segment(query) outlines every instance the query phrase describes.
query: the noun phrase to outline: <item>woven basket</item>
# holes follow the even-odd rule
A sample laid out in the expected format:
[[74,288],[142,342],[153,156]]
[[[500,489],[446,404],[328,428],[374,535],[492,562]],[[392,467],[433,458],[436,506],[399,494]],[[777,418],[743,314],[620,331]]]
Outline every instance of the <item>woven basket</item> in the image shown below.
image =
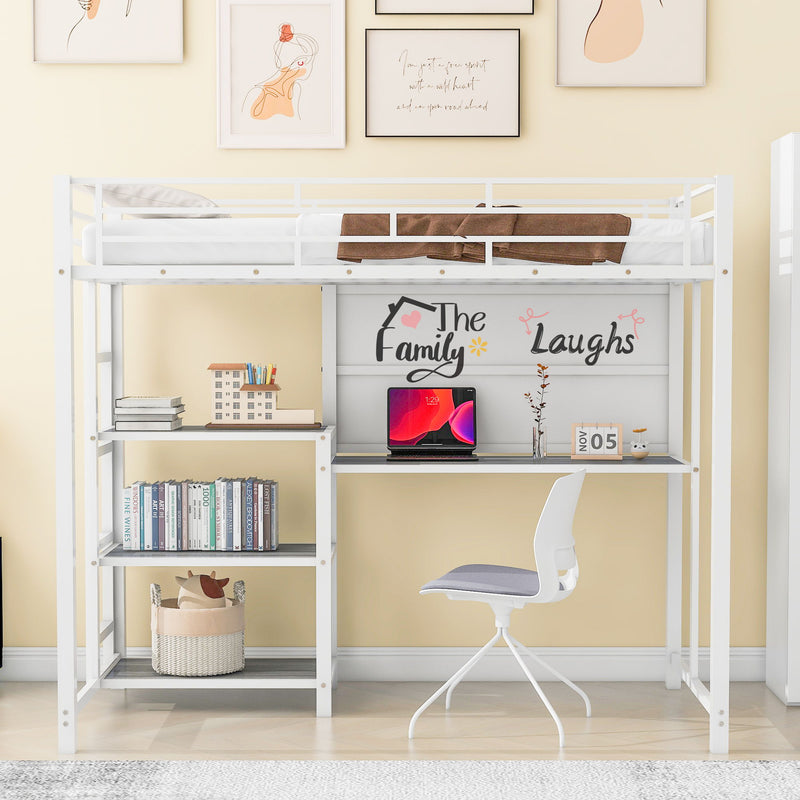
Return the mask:
[[245,588],[243,580],[234,583],[234,598],[223,608],[201,609],[178,609],[177,598],[162,599],[159,584],[150,585],[151,603],[152,667],[159,674],[182,676],[209,676],[233,673],[244,669],[244,612]]

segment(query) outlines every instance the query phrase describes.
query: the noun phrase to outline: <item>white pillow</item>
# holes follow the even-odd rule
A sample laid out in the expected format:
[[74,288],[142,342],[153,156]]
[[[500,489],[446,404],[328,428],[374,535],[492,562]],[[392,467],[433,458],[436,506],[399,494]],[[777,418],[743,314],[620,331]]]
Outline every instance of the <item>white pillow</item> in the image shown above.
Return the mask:
[[[172,207],[209,209],[218,207],[213,201],[201,195],[172,187],[152,184],[103,184],[103,199],[105,204],[113,206],[132,207]],[[186,217],[199,218],[230,217],[227,213],[206,211],[188,211],[184,214],[133,214],[129,216],[144,218],[165,218]],[[79,188],[92,194],[95,192],[95,184],[80,184]]]

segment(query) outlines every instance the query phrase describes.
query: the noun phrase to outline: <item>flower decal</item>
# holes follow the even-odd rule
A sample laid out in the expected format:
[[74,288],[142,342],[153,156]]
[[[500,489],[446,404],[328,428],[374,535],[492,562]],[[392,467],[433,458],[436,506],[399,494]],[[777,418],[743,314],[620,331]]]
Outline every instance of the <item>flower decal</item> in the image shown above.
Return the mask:
[[487,350],[488,342],[479,337],[471,339],[470,352],[477,356],[481,356]]

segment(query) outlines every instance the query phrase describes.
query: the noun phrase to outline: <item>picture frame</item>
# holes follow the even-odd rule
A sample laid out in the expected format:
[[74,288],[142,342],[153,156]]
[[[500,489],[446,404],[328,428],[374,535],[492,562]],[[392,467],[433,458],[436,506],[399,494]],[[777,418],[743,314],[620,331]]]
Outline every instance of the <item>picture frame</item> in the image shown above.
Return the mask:
[[520,137],[520,30],[516,28],[492,29],[393,29],[365,29],[365,137]]
[[[707,0],[583,0],[556,0],[556,87],[703,87],[706,81],[706,34]],[[619,21],[627,16],[631,24],[621,25]],[[603,24],[613,16],[613,24]]]
[[534,14],[534,0],[499,0],[493,3],[488,0],[431,0],[427,2],[423,0],[375,0],[375,15],[390,14],[412,14],[417,15],[450,14],[468,15],[477,14]]
[[217,143],[219,148],[245,148],[250,149],[341,148],[345,147],[345,105],[344,0],[218,0],[217,116],[218,120]]
[[33,59],[35,63],[51,64],[132,63],[179,63],[183,61],[183,0],[71,0],[33,0]]
[[622,425],[613,423],[599,424],[574,423],[572,427],[571,460],[623,460]]

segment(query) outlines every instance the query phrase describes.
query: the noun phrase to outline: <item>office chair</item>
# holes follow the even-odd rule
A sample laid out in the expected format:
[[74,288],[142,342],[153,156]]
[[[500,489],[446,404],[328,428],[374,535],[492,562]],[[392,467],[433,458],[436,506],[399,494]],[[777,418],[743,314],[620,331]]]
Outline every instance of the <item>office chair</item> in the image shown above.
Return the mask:
[[577,686],[512,637],[509,630],[511,612],[530,603],[551,603],[566,599],[575,588],[579,574],[572,533],[573,518],[585,475],[585,469],[555,480],[540,516],[533,541],[537,571],[517,568],[482,564],[472,564],[459,567],[422,587],[420,594],[442,593],[452,600],[467,600],[488,603],[495,614],[496,634],[424,703],[417,709],[410,722],[408,736],[413,739],[415,725],[419,717],[446,690],[445,708],[449,710],[454,689],[501,637],[508,647],[552,717],[558,730],[560,747],[564,747],[564,732],[560,719],[520,655],[521,651],[581,696],[585,704],[587,717],[591,717],[591,706],[587,695]]

